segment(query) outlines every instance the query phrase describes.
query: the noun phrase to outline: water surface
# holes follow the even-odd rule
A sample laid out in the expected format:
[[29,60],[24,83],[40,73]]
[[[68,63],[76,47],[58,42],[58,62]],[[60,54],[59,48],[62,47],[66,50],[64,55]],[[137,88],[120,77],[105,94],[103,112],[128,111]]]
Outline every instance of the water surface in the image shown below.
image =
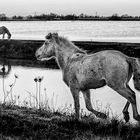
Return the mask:
[[67,37],[71,40],[87,40],[106,41],[114,41],[133,42],[140,42],[140,21],[0,21],[0,26],[4,26],[8,27],[12,34],[12,38],[19,39],[44,39],[44,36],[50,32],[57,32],[61,35]]

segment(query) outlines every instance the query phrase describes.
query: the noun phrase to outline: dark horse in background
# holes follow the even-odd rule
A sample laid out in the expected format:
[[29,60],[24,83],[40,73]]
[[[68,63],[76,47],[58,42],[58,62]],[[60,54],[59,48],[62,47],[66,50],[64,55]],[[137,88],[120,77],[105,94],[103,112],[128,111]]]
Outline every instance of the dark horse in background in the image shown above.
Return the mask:
[[[0,69],[0,76],[2,76],[6,77],[9,73],[11,70],[11,66],[9,62],[5,59],[6,60],[0,59],[0,64],[4,64],[3,65],[2,69]],[[11,34],[9,30],[4,26],[1,26],[0,29],[0,36],[2,34],[3,35],[2,38],[3,40],[5,36],[6,33],[8,37],[6,38],[10,39],[11,38]],[[5,68],[7,66],[8,66],[8,70],[6,73]]]
[[4,26],[1,26],[0,29],[0,34],[4,35],[2,37],[3,40],[5,36],[6,33],[8,36],[7,38],[10,39],[11,38],[11,34],[9,30]]
[[79,100],[79,92],[81,91],[84,97],[87,109],[93,113],[98,117],[103,118],[107,118],[106,114],[96,111],[92,106],[90,99],[90,89],[94,89],[102,87],[106,85],[113,89],[127,100],[127,102],[123,110],[124,118],[127,123],[130,117],[129,116],[128,110],[130,103],[132,106],[134,120],[140,121],[140,116],[137,109],[136,99],[135,92],[130,88],[128,83],[133,74],[134,87],[140,91],[140,60],[137,58],[129,57],[118,51],[112,50],[99,51],[98,53],[88,54],[84,51],[80,49],[67,39],[58,35],[57,33],[49,34],[46,36],[46,40],[42,46],[37,50],[35,55],[38,60],[48,60],[54,57],[62,71],[64,81],[70,89],[74,100],[75,111],[76,113],[76,118],[79,119],[80,117],[79,111],[80,107]]

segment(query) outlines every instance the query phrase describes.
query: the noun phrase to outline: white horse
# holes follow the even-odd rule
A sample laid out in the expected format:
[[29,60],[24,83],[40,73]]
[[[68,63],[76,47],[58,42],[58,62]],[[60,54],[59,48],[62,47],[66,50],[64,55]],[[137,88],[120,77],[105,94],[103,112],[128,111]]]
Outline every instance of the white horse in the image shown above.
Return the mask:
[[118,51],[112,50],[107,50],[88,55],[86,52],[80,49],[71,42],[65,38],[60,36],[56,33],[46,35],[46,40],[42,46],[37,50],[35,55],[38,60],[48,60],[54,57],[62,71],[64,81],[70,89],[74,99],[75,110],[76,114],[76,118],[79,119],[80,117],[79,111],[80,107],[79,100],[79,92],[81,91],[84,97],[87,109],[93,113],[98,117],[103,118],[108,117],[103,113],[99,112],[93,109],[90,99],[90,89],[94,89],[102,87],[106,85],[110,87],[128,100],[123,110],[124,118],[127,123],[130,117],[129,118],[128,108],[131,103],[133,111],[133,118],[140,122],[140,115],[138,114],[136,100],[135,92],[129,87],[128,83],[133,74],[134,85],[136,89],[140,91],[140,62],[138,58],[129,57]]
[[3,40],[5,36],[6,33],[8,35],[8,39],[12,38],[11,37],[11,34],[9,30],[4,26],[1,26],[0,29],[0,34],[4,35],[2,37]]

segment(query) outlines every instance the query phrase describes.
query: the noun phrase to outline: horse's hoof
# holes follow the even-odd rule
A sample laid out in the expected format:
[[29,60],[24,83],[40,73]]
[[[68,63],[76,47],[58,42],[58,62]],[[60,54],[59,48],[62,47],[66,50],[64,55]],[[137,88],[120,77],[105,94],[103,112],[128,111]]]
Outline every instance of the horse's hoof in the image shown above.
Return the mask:
[[73,118],[73,120],[77,121],[81,121],[81,119],[82,121],[81,116],[76,116],[76,114]]
[[107,119],[107,115],[103,113],[99,112],[98,113],[96,116],[102,119]]
[[123,112],[124,119],[126,123],[129,122],[130,119],[129,112]]

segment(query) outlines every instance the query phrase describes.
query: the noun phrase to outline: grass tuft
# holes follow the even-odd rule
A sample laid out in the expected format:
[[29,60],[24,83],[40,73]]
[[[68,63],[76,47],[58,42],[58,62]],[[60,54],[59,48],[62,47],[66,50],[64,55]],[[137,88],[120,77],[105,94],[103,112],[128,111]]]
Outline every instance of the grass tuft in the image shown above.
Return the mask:
[[24,139],[30,140],[31,139],[36,139],[34,140],[41,139],[47,139],[51,140],[55,139],[55,140],[59,139],[82,140],[91,140],[89,139],[95,140],[93,139],[99,140],[103,139],[104,140],[112,140],[112,139],[116,140],[120,139],[121,140],[131,139],[132,140],[136,140],[140,139],[140,124],[135,124],[127,123],[127,124],[117,118],[118,117],[109,118],[106,120],[99,119],[91,115],[92,114],[86,115],[87,114],[82,115],[82,117],[80,121],[79,121],[74,118],[74,114],[70,114],[66,112],[58,110],[54,111],[55,110],[50,110],[40,109],[30,108],[17,106],[15,105],[13,106],[2,104],[0,106],[0,138],[3,139],[13,140]]

